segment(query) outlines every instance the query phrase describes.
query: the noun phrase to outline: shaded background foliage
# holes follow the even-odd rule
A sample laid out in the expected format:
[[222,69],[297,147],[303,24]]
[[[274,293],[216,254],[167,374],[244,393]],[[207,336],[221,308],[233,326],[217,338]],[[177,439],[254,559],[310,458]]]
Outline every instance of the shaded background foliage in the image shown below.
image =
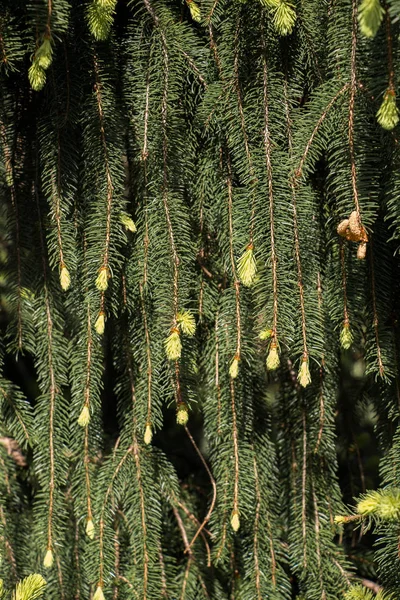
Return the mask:
[[[1,263],[0,498],[0,574],[10,590],[18,579],[35,571],[45,574],[47,598],[234,599],[293,598],[369,600],[368,589],[399,597],[399,444],[399,157],[396,102],[400,2],[380,3],[375,0],[239,1],[117,0],[2,0],[0,7],[0,259]],[[394,496],[390,520],[372,510],[360,515],[360,494],[382,487]]]

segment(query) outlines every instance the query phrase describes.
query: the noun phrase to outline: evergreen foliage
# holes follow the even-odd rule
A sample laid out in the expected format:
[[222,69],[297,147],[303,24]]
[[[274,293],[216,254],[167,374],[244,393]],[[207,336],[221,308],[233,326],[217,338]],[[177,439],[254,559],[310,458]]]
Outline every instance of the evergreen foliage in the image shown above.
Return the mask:
[[399,63],[400,0],[359,0],[1,0],[0,5],[0,225],[1,299],[0,414],[0,555],[1,599],[14,587],[13,600],[55,599],[226,600],[334,600],[400,599],[400,408],[399,335],[400,151],[398,139],[397,75]]

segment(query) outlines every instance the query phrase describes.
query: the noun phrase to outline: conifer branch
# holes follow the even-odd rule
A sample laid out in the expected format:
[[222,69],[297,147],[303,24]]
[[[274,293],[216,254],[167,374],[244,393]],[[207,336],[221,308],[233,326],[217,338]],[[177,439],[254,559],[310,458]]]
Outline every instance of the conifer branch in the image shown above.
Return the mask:
[[[303,360],[308,358],[307,334],[305,304],[305,296],[302,272],[301,258],[300,253],[300,243],[297,208],[297,193],[295,183],[294,181],[290,181],[292,196],[293,226],[295,255],[297,271],[297,280],[299,291],[301,318],[301,324],[303,347]],[[292,123],[288,98],[288,85],[287,78],[285,78],[284,83],[285,111],[289,150],[289,156],[293,157],[293,148]]]
[[239,451],[238,444],[237,421],[235,399],[235,385],[233,380],[231,378],[230,383],[231,409],[232,413],[232,437],[233,441],[234,461],[234,470],[233,493],[233,512],[239,513]]
[[357,181],[357,175],[354,145],[354,128],[355,106],[355,99],[357,91],[357,66],[356,62],[357,52],[357,4],[356,0],[352,0],[352,23],[351,46],[350,96],[349,105],[348,138],[350,158],[351,168],[351,177],[354,203],[357,214],[358,221],[361,222],[360,206],[359,203]]
[[273,536],[273,532],[269,515],[267,513],[266,518],[267,526],[269,541],[270,552],[271,562],[271,582],[274,588],[277,584],[276,574],[277,572],[277,559],[274,544]]
[[349,575],[343,568],[338,561],[334,558],[333,561],[334,563],[337,567],[347,584],[350,585],[350,579]]
[[44,284],[43,286],[46,320],[47,340],[47,354],[49,381],[49,427],[48,431],[49,441],[49,491],[47,528],[47,554],[51,559],[49,559],[50,567],[53,561],[53,549],[54,545],[53,522],[55,486],[56,486],[55,475],[54,422],[56,395],[58,390],[55,377],[53,353],[53,328],[54,328],[51,310],[48,285],[46,255],[41,213],[40,208],[38,183],[36,174],[35,189],[35,194],[39,228],[39,233]]
[[185,600],[186,594],[186,590],[190,572],[191,567],[193,560],[192,556],[189,556],[183,580],[181,593],[180,598],[180,600]]
[[[120,546],[119,533],[119,529],[118,525],[115,525],[114,540],[114,551],[115,559],[114,563],[115,577],[116,580],[120,579]],[[118,600],[119,592],[118,585],[114,585],[113,600]]]
[[54,454],[54,413],[56,393],[56,385],[53,364],[52,347],[53,341],[52,337],[53,325],[51,315],[47,288],[45,283],[45,300],[47,320],[48,344],[48,354],[49,366],[50,384],[49,429],[50,468],[49,501],[48,532],[48,549],[52,550],[53,540],[52,520],[53,516],[55,477]]
[[[214,36],[213,32],[213,28],[211,22],[209,22],[209,26],[208,26],[210,42],[210,47],[213,53],[215,62],[217,66],[220,75],[222,79],[222,71],[221,62],[218,53],[217,47]],[[216,0],[217,3],[218,0]]]
[[[50,171],[51,201],[54,219],[55,219],[57,235],[57,242],[59,257],[59,265],[61,284],[63,289],[66,290],[69,286],[70,280],[68,270],[65,263],[64,256],[62,236],[61,215],[62,215],[61,206],[61,152],[60,129],[58,125],[60,117],[59,112],[57,107],[57,159],[55,165],[49,165]],[[52,67],[51,73],[52,77],[52,83],[53,91],[57,106],[58,108],[57,88],[54,77],[54,71]],[[66,280],[63,281],[63,273],[66,274]]]
[[386,31],[387,49],[388,71],[388,77],[389,75],[388,84],[388,90],[395,92],[395,76],[393,60],[393,50],[392,29],[390,16],[389,11],[387,5],[385,8],[385,21]]
[[197,530],[188,547],[190,551],[199,534],[200,535],[210,519],[215,506],[216,501],[217,497],[217,489],[216,485],[215,480],[205,460],[196,443],[187,426],[185,424],[185,430],[192,444],[204,467],[210,480],[213,492],[212,498],[209,509],[203,520],[203,521]]
[[80,539],[79,530],[79,525],[77,521],[75,521],[74,541],[73,552],[73,564],[75,576],[75,583],[76,581],[75,589],[74,600],[80,600],[81,573],[80,563],[79,546]]
[[306,416],[303,409],[302,422],[303,427],[302,446],[302,493],[302,506],[301,510],[302,520],[302,527],[303,549],[303,568],[307,570],[307,515],[306,511],[307,505],[307,492],[306,488],[307,482],[307,437]]
[[149,235],[148,212],[148,199],[147,190],[148,180],[147,169],[148,147],[148,132],[149,110],[150,86],[150,65],[149,65],[146,78],[145,114],[144,117],[144,130],[143,145],[141,154],[143,163],[144,187],[144,196],[143,200],[144,206],[144,215],[145,221],[143,245],[144,249],[143,270],[143,286],[146,287],[148,279],[148,257],[150,241]]
[[181,49],[181,51],[186,60],[193,71],[197,76],[200,82],[205,89],[207,89],[208,85],[205,79],[196,65],[192,59],[185,51]]
[[208,593],[207,588],[203,579],[200,574],[200,572],[198,572],[198,579],[200,583],[202,590],[206,599],[208,600],[210,597]]
[[166,581],[165,563],[164,558],[161,546],[160,544],[159,553],[159,560],[161,571],[161,577],[162,585],[161,594],[163,598],[168,598],[167,579]]
[[246,126],[240,86],[239,71],[239,51],[238,46],[240,27],[240,19],[239,17],[235,33],[234,60],[234,82],[240,118],[240,123],[245,151],[248,164],[248,168],[250,179],[250,185],[252,189],[250,229],[249,243],[253,245],[255,210],[255,191],[253,187],[256,182],[256,175],[254,167],[252,155],[250,149]]
[[[321,358],[321,366],[319,370],[319,403],[320,407],[319,411],[320,415],[319,422],[319,429],[318,433],[317,440],[314,450],[314,454],[317,453],[322,440],[324,430],[325,422],[325,408],[324,379],[325,357],[324,353]],[[322,290],[321,275],[318,271],[317,278],[317,283],[318,305],[320,316],[322,322],[324,321],[323,314],[323,303]]]
[[4,165],[6,176],[10,190],[11,202],[14,213],[15,225],[15,247],[17,267],[17,342],[18,350],[21,352],[23,348],[22,319],[22,271],[21,262],[20,233],[19,212],[12,160],[12,153],[8,143],[6,128],[2,120],[0,118],[0,138],[3,146],[4,160]]
[[[313,130],[311,135],[306,144],[298,165],[294,172],[295,179],[299,179],[302,177],[304,165],[305,165],[309,152],[314,142],[321,127],[325,121],[331,109],[342,95],[351,88],[351,84],[347,83],[339,90],[326,106],[324,110],[318,120]],[[288,122],[288,133],[289,131],[289,127],[290,119]]]
[[149,331],[146,311],[143,293],[143,287],[140,282],[139,286],[141,301],[143,320],[144,329],[145,333],[146,357],[147,363],[147,409],[146,424],[151,426],[152,420],[152,368],[151,349],[150,336]]
[[211,20],[213,16],[214,12],[219,1],[220,0],[214,0],[213,3],[212,7],[209,13],[207,14],[206,18],[206,22],[210,27],[211,25]]
[[241,357],[241,323],[240,300],[240,283],[237,276],[234,255],[234,248],[233,241],[234,237],[233,226],[233,202],[232,179],[232,174],[230,160],[228,156],[227,163],[227,181],[226,179],[228,194],[228,211],[229,233],[229,247],[231,267],[235,292],[236,320],[236,348],[234,360],[238,363]]
[[151,427],[152,417],[151,413],[152,405],[152,366],[150,336],[147,319],[146,307],[144,300],[143,287],[147,287],[148,271],[148,256],[150,240],[149,237],[148,211],[147,180],[148,137],[149,106],[150,90],[150,63],[149,65],[146,77],[145,111],[144,120],[144,134],[142,154],[144,177],[144,214],[145,222],[143,246],[144,248],[143,271],[143,279],[139,286],[144,328],[145,332],[147,369],[147,390],[148,394],[147,401],[147,409],[146,428]]
[[69,68],[68,55],[65,41],[64,39],[63,44],[65,61],[66,81],[66,94],[65,113],[63,121],[62,126],[65,126],[68,121],[70,105],[71,98],[70,81],[70,72]]
[[[293,497],[293,502],[294,508],[296,511],[298,507],[297,504],[297,485],[296,478],[298,465],[297,461],[296,452],[296,448],[293,440],[291,444],[291,448],[290,465],[291,469],[290,473],[291,477],[291,490]],[[296,383],[298,378],[295,378]]]
[[132,416],[131,427],[131,436],[133,441],[136,441],[137,426],[136,405],[136,394],[134,377],[133,373],[133,369],[130,345],[126,335],[124,337],[125,349],[125,353],[127,365],[127,369],[129,382],[129,389],[130,395]]
[[320,407],[319,428],[316,444],[314,450],[314,454],[317,454],[322,440],[325,422],[325,407],[324,390],[323,381],[324,377],[323,373],[323,369],[322,365],[320,369],[319,392],[319,403]]
[[163,37],[164,80],[164,88],[162,98],[162,108],[161,108],[163,132],[163,189],[162,194],[168,232],[172,254],[173,270],[173,287],[174,309],[173,327],[177,327],[177,317],[179,305],[179,291],[178,287],[179,275],[179,267],[180,261],[176,247],[168,200],[168,153],[167,130],[168,89],[168,54],[164,35]]
[[348,310],[347,287],[346,267],[345,258],[345,247],[343,242],[341,239],[340,244],[340,259],[342,279],[343,303],[343,307],[344,315],[343,324],[349,326],[350,324]]
[[188,558],[189,562],[191,560],[193,555],[190,547],[186,530],[181,517],[177,508],[173,506],[172,509],[179,528],[184,545],[185,550],[185,554],[188,554]]
[[65,600],[65,595],[63,581],[63,577],[60,559],[57,553],[55,557],[55,558],[57,570],[57,574],[59,586],[60,594],[60,600]]
[[215,321],[215,386],[217,394],[217,433],[219,437],[221,434],[221,388],[220,384],[219,361],[219,325],[218,327],[219,319],[219,310],[217,310]]
[[46,30],[46,34],[49,38],[51,35],[51,22],[53,6],[52,0],[48,0],[47,7],[47,15]]
[[321,589],[321,600],[326,600],[327,596],[325,590],[323,579],[323,574],[321,562],[321,556],[320,533],[320,528],[319,511],[317,499],[313,483],[311,484],[312,490],[312,494],[314,509],[314,526],[315,530],[316,552],[317,558],[318,572]]
[[220,560],[225,546],[227,535],[227,502],[229,479],[229,473],[227,469],[225,471],[225,477],[223,483],[224,494],[222,504],[224,508],[223,512],[222,527],[222,534],[220,543],[216,552],[216,559],[217,565]]
[[99,573],[98,584],[102,589],[104,585],[104,531],[106,523],[105,520],[105,511],[107,507],[110,496],[113,490],[114,482],[128,458],[131,456],[134,451],[134,444],[132,443],[127,449],[121,458],[113,472],[111,479],[106,491],[100,512],[99,523]]
[[[179,508],[181,508],[186,515],[192,522],[194,524],[198,527],[202,526],[201,525],[200,521],[198,519],[188,508],[183,502],[183,501],[178,499],[174,494],[173,497],[174,501]],[[211,535],[210,531],[204,527],[204,532],[208,534],[209,535]],[[201,534],[203,532],[200,532],[200,536]],[[205,543],[208,544],[208,542]]]
[[[168,159],[168,146],[167,129],[168,107],[169,81],[169,61],[167,41],[164,32],[159,26],[159,20],[149,0],[144,0],[145,7],[151,15],[156,26],[159,28],[162,45],[163,69],[163,87],[161,105],[162,145],[163,166],[162,197],[171,252],[171,257],[173,273],[173,317],[171,333],[178,331],[177,325],[177,321],[179,306],[179,270],[180,260],[176,246],[170,211],[169,200]],[[180,368],[177,360],[175,360],[175,388],[177,404],[178,408],[182,403],[181,398]]]
[[143,600],[147,600],[147,594],[149,570],[149,557],[147,543],[147,527],[145,505],[145,497],[142,482],[142,477],[139,451],[139,447],[136,438],[133,441],[133,454],[135,461],[137,482],[139,491],[142,534],[143,552],[144,557],[143,574]]
[[28,429],[17,407],[4,387],[0,386],[0,393],[6,401],[12,408],[15,413],[17,419],[24,433],[24,437],[29,444],[31,443],[31,437],[29,433]]
[[[200,264],[201,266],[204,259],[205,253],[204,243],[203,239],[204,229],[204,197],[203,192],[201,195],[200,206],[199,225],[200,229],[199,234],[201,242],[200,243],[200,247],[198,255]],[[205,283],[203,273],[203,268],[202,268],[200,288],[199,297],[199,318],[201,322],[203,311],[203,307],[204,287]]]
[[370,260],[371,282],[372,310],[373,312],[373,323],[375,338],[377,353],[377,357],[378,371],[381,378],[386,378],[385,369],[383,364],[381,346],[379,336],[379,322],[376,299],[375,275],[374,262],[372,243],[371,244]]
[[145,188],[144,189],[146,195],[147,189],[147,178],[146,161],[148,157],[148,137],[149,115],[150,87],[150,72],[148,68],[146,79],[145,109],[144,114],[144,123],[143,146],[141,155],[144,162]]
[[[256,501],[254,521],[254,528],[253,545],[255,573],[255,584],[257,596],[257,600],[262,600],[260,577],[259,554],[259,538],[260,516],[261,497],[259,479],[257,463],[254,448],[253,446],[253,463],[255,486]],[[271,543],[272,575],[271,577],[273,586],[276,586],[275,573],[275,559],[273,549],[272,538],[270,542]]]
[[90,461],[89,450],[89,446],[88,442],[89,438],[88,429],[88,425],[85,429],[84,440],[84,456],[85,478],[86,487],[87,507],[87,520],[91,521],[93,518],[91,506],[91,497],[90,478],[90,474],[89,465]]
[[145,504],[145,495],[142,480],[142,471],[140,457],[140,448],[138,444],[136,435],[137,421],[135,412],[136,402],[136,395],[133,374],[131,355],[128,343],[126,351],[131,398],[132,418],[132,442],[130,447],[135,462],[137,486],[138,486],[140,502],[140,514],[142,534],[143,554],[144,559],[143,566],[143,600],[147,600],[147,593],[149,581],[149,562],[150,560],[148,551],[146,511]]
[[86,375],[85,388],[83,396],[84,404],[87,408],[90,408],[90,386],[91,380],[92,358],[92,347],[93,343],[92,332],[92,326],[90,314],[90,304],[88,303],[86,311],[86,330],[87,334],[86,355]]
[[272,286],[273,307],[272,330],[272,344],[278,344],[278,285],[277,262],[277,255],[275,233],[274,194],[273,189],[273,175],[271,157],[271,152],[272,148],[269,119],[268,92],[268,69],[265,40],[264,29],[262,29],[263,63],[263,98],[264,120],[263,138],[268,184],[269,216],[271,252]]
[[[60,175],[58,171],[57,184],[56,186],[55,180],[54,171],[51,176],[52,189],[53,193],[52,196],[55,207],[54,213],[55,221],[56,221],[57,237],[59,253],[60,261],[60,270],[65,266],[63,250],[62,241],[61,229],[60,206]],[[60,151],[59,146],[58,148],[58,154]]]
[[[100,78],[98,62],[96,54],[94,54],[93,57],[94,72],[95,78],[95,90],[100,131],[101,142],[104,156],[103,155],[106,178],[106,187],[107,191],[106,206],[106,225],[104,245],[104,249],[101,264],[101,269],[105,269],[107,279],[110,275],[109,268],[109,259],[111,236],[111,228],[112,208],[114,188],[109,160],[105,129],[105,120],[102,97],[102,86]],[[107,288],[107,282],[104,287]]]

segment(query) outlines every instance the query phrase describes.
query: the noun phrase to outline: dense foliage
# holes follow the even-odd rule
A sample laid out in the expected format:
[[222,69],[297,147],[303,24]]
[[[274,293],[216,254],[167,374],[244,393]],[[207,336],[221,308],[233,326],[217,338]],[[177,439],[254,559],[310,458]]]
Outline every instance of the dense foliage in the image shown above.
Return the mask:
[[0,487],[0,597],[31,573],[14,593],[14,600],[51,599],[283,600],[293,598],[362,600],[400,598],[400,414],[399,329],[400,155],[396,93],[399,60],[400,0],[137,0],[0,0],[0,256],[1,266]]

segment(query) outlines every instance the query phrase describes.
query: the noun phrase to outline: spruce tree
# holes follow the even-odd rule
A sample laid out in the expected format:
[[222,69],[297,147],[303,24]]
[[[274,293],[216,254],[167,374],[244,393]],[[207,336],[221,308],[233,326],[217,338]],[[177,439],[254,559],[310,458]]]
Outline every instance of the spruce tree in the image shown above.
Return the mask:
[[0,423],[0,598],[72,600],[262,600],[400,599],[400,335],[398,322],[400,303],[400,149],[398,137],[397,76],[400,69],[400,0],[0,0],[0,300],[1,304]]

